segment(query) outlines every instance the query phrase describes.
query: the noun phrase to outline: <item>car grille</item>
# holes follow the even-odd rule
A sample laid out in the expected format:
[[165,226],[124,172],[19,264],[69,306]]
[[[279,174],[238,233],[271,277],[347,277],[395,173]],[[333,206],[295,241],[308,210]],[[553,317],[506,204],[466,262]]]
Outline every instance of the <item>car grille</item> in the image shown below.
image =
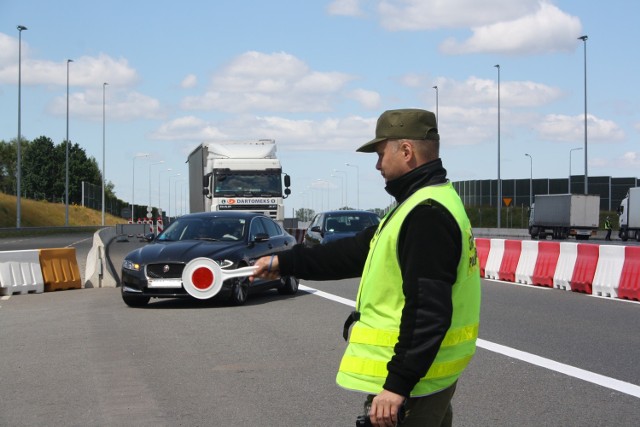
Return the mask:
[[147,265],[146,270],[146,277],[153,279],[181,279],[185,264],[167,263],[161,263],[159,264],[151,264]]

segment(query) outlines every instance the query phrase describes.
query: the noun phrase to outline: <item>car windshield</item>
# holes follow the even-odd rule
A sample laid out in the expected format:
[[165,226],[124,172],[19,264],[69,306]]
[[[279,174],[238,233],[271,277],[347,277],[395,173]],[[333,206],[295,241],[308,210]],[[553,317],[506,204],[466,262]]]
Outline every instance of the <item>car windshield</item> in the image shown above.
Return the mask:
[[345,232],[357,233],[370,226],[377,225],[380,221],[378,216],[374,214],[337,214],[333,215],[327,216],[325,223],[325,230],[338,233]]
[[233,241],[242,240],[245,234],[246,226],[246,220],[242,218],[230,218],[212,217],[196,218],[192,217],[190,218],[179,218],[173,222],[158,236],[157,241],[164,241],[200,240],[213,241]]

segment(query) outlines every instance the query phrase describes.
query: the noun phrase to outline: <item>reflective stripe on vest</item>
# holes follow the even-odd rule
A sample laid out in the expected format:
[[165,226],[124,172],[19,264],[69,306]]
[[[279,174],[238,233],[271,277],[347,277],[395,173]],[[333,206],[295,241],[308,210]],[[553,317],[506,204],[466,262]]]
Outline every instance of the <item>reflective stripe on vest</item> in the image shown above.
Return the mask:
[[419,204],[436,201],[451,213],[458,224],[462,235],[462,248],[460,261],[457,268],[457,278],[452,290],[452,302],[454,309],[450,327],[432,365],[425,376],[419,381],[411,392],[412,396],[426,395],[448,387],[455,381],[470,361],[475,351],[475,343],[478,332],[480,297],[480,280],[476,251],[470,224],[461,202],[451,184],[425,187],[415,193],[381,222],[373,239],[363,273],[355,307],[360,313],[360,320],[354,324],[346,351],[341,363],[337,378],[338,385],[346,388],[371,393],[379,393],[388,374],[387,365],[394,354],[394,347],[398,340],[401,314],[404,306],[404,295],[402,291],[402,281],[397,253],[397,238],[404,219]]

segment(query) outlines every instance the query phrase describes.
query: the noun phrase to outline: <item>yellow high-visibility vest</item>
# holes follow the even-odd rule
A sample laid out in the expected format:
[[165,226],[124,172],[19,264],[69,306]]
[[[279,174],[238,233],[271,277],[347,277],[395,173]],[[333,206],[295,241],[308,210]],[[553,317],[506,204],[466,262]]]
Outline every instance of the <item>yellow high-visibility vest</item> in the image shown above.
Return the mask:
[[457,222],[462,234],[462,249],[457,271],[457,278],[452,290],[453,315],[451,325],[433,363],[425,376],[419,381],[411,392],[411,397],[423,396],[445,389],[454,383],[468,364],[475,352],[479,323],[480,301],[480,278],[476,247],[470,223],[460,198],[450,182],[440,185],[424,187],[408,198],[381,222],[372,240],[361,280],[355,309],[361,314],[351,331],[348,345],[340,365],[336,380],[340,387],[375,394],[380,393],[388,373],[387,364],[394,354],[394,347],[398,340],[401,317],[405,299],[402,289],[402,279],[398,257],[397,242],[402,224],[410,211],[420,204],[429,204],[435,201],[448,210]]

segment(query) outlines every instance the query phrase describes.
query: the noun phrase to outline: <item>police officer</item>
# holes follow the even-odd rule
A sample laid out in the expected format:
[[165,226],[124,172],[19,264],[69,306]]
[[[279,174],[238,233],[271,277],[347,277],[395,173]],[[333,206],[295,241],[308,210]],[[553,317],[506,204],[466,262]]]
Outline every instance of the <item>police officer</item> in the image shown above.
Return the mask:
[[386,110],[378,119],[375,138],[361,146],[357,151],[378,154],[376,166],[386,182],[385,190],[396,199],[398,206],[385,216],[377,227],[368,228],[354,237],[308,248],[298,245],[275,256],[257,260],[255,277],[272,278],[291,275],[302,279],[325,280],[361,277],[355,310],[345,324],[344,336],[348,343],[337,374],[337,383],[344,388],[369,394],[364,405],[370,405],[369,418],[373,426],[395,426],[401,406],[405,411],[403,426],[447,426],[452,424],[451,400],[459,377],[475,352],[480,306],[480,280],[476,250],[470,224],[461,200],[448,180],[439,155],[439,136],[433,112],[417,109]]
[[611,223],[610,218],[611,217],[607,216],[604,223],[604,227],[607,232],[605,239],[605,240],[610,241],[611,239],[612,226]]

